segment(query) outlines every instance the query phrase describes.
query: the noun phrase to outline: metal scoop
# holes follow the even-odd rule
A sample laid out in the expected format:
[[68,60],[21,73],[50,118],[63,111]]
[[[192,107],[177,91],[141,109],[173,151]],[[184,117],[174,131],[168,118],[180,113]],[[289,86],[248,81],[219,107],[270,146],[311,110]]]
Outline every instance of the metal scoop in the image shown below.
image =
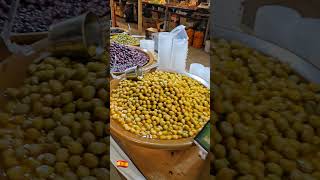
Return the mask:
[[125,79],[134,80],[139,80],[143,79],[143,74],[158,66],[158,63],[156,63],[152,65],[147,67],[136,66],[129,68],[125,70],[124,74],[123,74],[119,76],[114,75],[112,71],[110,72],[113,78],[118,79],[127,78]]
[[104,51],[105,41],[101,25],[99,23],[98,18],[95,14],[90,12],[87,12],[81,15],[61,22],[50,26],[49,31],[48,37],[49,45],[49,51],[54,55],[58,55],[89,57],[96,57],[102,55],[103,51]]
[[30,45],[19,45],[11,41],[10,36],[11,38],[11,33],[14,21],[16,14],[20,1],[18,0],[11,0],[11,4],[10,11],[8,15],[8,19],[5,23],[2,31],[0,37],[0,43],[5,45],[5,53],[8,54],[12,53],[17,54],[29,55],[33,53],[34,51]]

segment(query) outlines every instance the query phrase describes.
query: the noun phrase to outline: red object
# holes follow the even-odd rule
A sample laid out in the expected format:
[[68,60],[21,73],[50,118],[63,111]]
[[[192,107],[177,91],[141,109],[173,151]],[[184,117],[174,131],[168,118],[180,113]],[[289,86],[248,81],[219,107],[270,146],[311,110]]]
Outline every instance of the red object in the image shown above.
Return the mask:
[[193,42],[194,34],[194,30],[191,28],[190,27],[187,31],[188,39],[188,45],[191,46]]
[[204,33],[200,31],[195,31],[193,41],[193,45],[191,45],[195,48],[202,48],[202,46],[204,38]]
[[125,160],[117,160],[117,164],[116,162],[117,167],[121,167],[126,168],[128,167],[128,162]]

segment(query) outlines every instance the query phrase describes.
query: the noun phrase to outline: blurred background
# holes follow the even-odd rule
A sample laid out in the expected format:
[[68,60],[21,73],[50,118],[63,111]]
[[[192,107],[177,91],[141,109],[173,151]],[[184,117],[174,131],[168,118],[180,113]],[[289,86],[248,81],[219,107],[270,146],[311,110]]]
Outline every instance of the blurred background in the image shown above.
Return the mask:
[[214,25],[234,30],[245,32],[276,44],[291,51],[300,56],[306,59],[318,67],[320,67],[320,53],[317,48],[320,47],[320,37],[318,33],[320,30],[320,13],[319,9],[320,5],[320,1],[312,0],[301,1],[297,0],[241,0],[237,1],[231,0],[222,0],[224,1],[215,0],[213,2],[214,6],[213,19]]

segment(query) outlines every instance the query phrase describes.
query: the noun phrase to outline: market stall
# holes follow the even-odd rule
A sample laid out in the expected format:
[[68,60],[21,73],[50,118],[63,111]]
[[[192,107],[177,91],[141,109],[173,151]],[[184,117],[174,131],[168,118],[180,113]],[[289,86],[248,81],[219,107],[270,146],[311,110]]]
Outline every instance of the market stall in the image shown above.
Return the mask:
[[[109,179],[110,166],[116,167],[121,176],[130,179],[209,179],[209,160],[207,156],[209,148],[210,91],[209,78],[210,71],[208,67],[201,66],[189,69],[187,65],[188,43],[188,35],[183,25],[170,32],[161,32],[151,40],[142,36],[132,35],[128,29],[110,28],[111,39],[107,26],[109,22],[89,11],[85,11],[55,22],[49,22],[33,34],[14,34],[10,25],[4,27],[6,36],[1,37],[1,52],[6,52],[0,63],[0,155],[3,160],[0,164],[0,179],[77,179],[95,179],[102,180]],[[14,18],[16,13],[10,10],[9,20]],[[37,4],[27,1],[31,5],[41,9]],[[112,108],[109,114],[108,102]]]
[[[209,105],[210,93],[209,77],[210,71],[208,67],[203,67],[187,69],[186,65],[188,49],[188,36],[184,26],[179,26],[170,32],[161,32],[153,39],[139,39],[127,32],[117,33],[111,36],[110,57],[110,73],[113,78],[110,85],[110,132],[113,139],[111,143],[111,162],[125,179],[209,179],[209,161],[202,143],[209,145],[209,126],[208,122],[210,117]],[[118,164],[120,160],[129,164],[124,168]],[[189,118],[184,114],[190,113]],[[191,110],[194,105],[197,109]]]
[[[111,10],[113,15],[112,18],[113,26],[117,27],[118,19],[122,19],[125,18],[125,22],[130,23],[132,22],[137,23],[137,32],[142,35],[146,29],[150,28],[154,28],[158,31],[169,31],[173,29],[179,25],[185,25],[189,29],[196,32],[201,34],[201,48],[203,44],[204,46],[206,40],[208,40],[209,27],[210,21],[209,22],[210,12],[209,13],[210,6],[210,2],[198,1],[142,1],[139,0],[135,1],[115,1],[111,2]],[[188,38],[193,39],[194,37],[193,35]],[[196,48],[199,48],[200,46],[195,45]]]

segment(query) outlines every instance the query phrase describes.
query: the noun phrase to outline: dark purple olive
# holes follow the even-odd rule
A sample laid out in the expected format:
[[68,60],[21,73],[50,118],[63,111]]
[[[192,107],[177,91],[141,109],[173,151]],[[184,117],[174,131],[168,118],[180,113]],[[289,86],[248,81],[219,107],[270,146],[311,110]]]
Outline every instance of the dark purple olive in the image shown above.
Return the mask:
[[[99,16],[104,16],[110,12],[110,8],[107,7],[108,1],[100,0],[91,1],[89,0],[25,0],[20,0],[20,3],[14,23],[13,27],[13,31],[18,33],[31,32],[36,32],[47,31],[50,25],[61,21],[81,14],[87,11],[91,11]],[[7,20],[8,13],[10,9],[11,0],[0,0],[0,31],[3,29],[4,21]],[[90,4],[90,6],[87,5]]]
[[141,52],[136,49],[123,45],[122,45],[115,43],[111,43],[110,48],[110,55],[111,59],[110,63],[111,69],[112,69],[116,72],[122,72],[126,70],[128,68],[136,66],[141,66],[145,65],[148,61],[149,60],[147,56],[142,52]]

